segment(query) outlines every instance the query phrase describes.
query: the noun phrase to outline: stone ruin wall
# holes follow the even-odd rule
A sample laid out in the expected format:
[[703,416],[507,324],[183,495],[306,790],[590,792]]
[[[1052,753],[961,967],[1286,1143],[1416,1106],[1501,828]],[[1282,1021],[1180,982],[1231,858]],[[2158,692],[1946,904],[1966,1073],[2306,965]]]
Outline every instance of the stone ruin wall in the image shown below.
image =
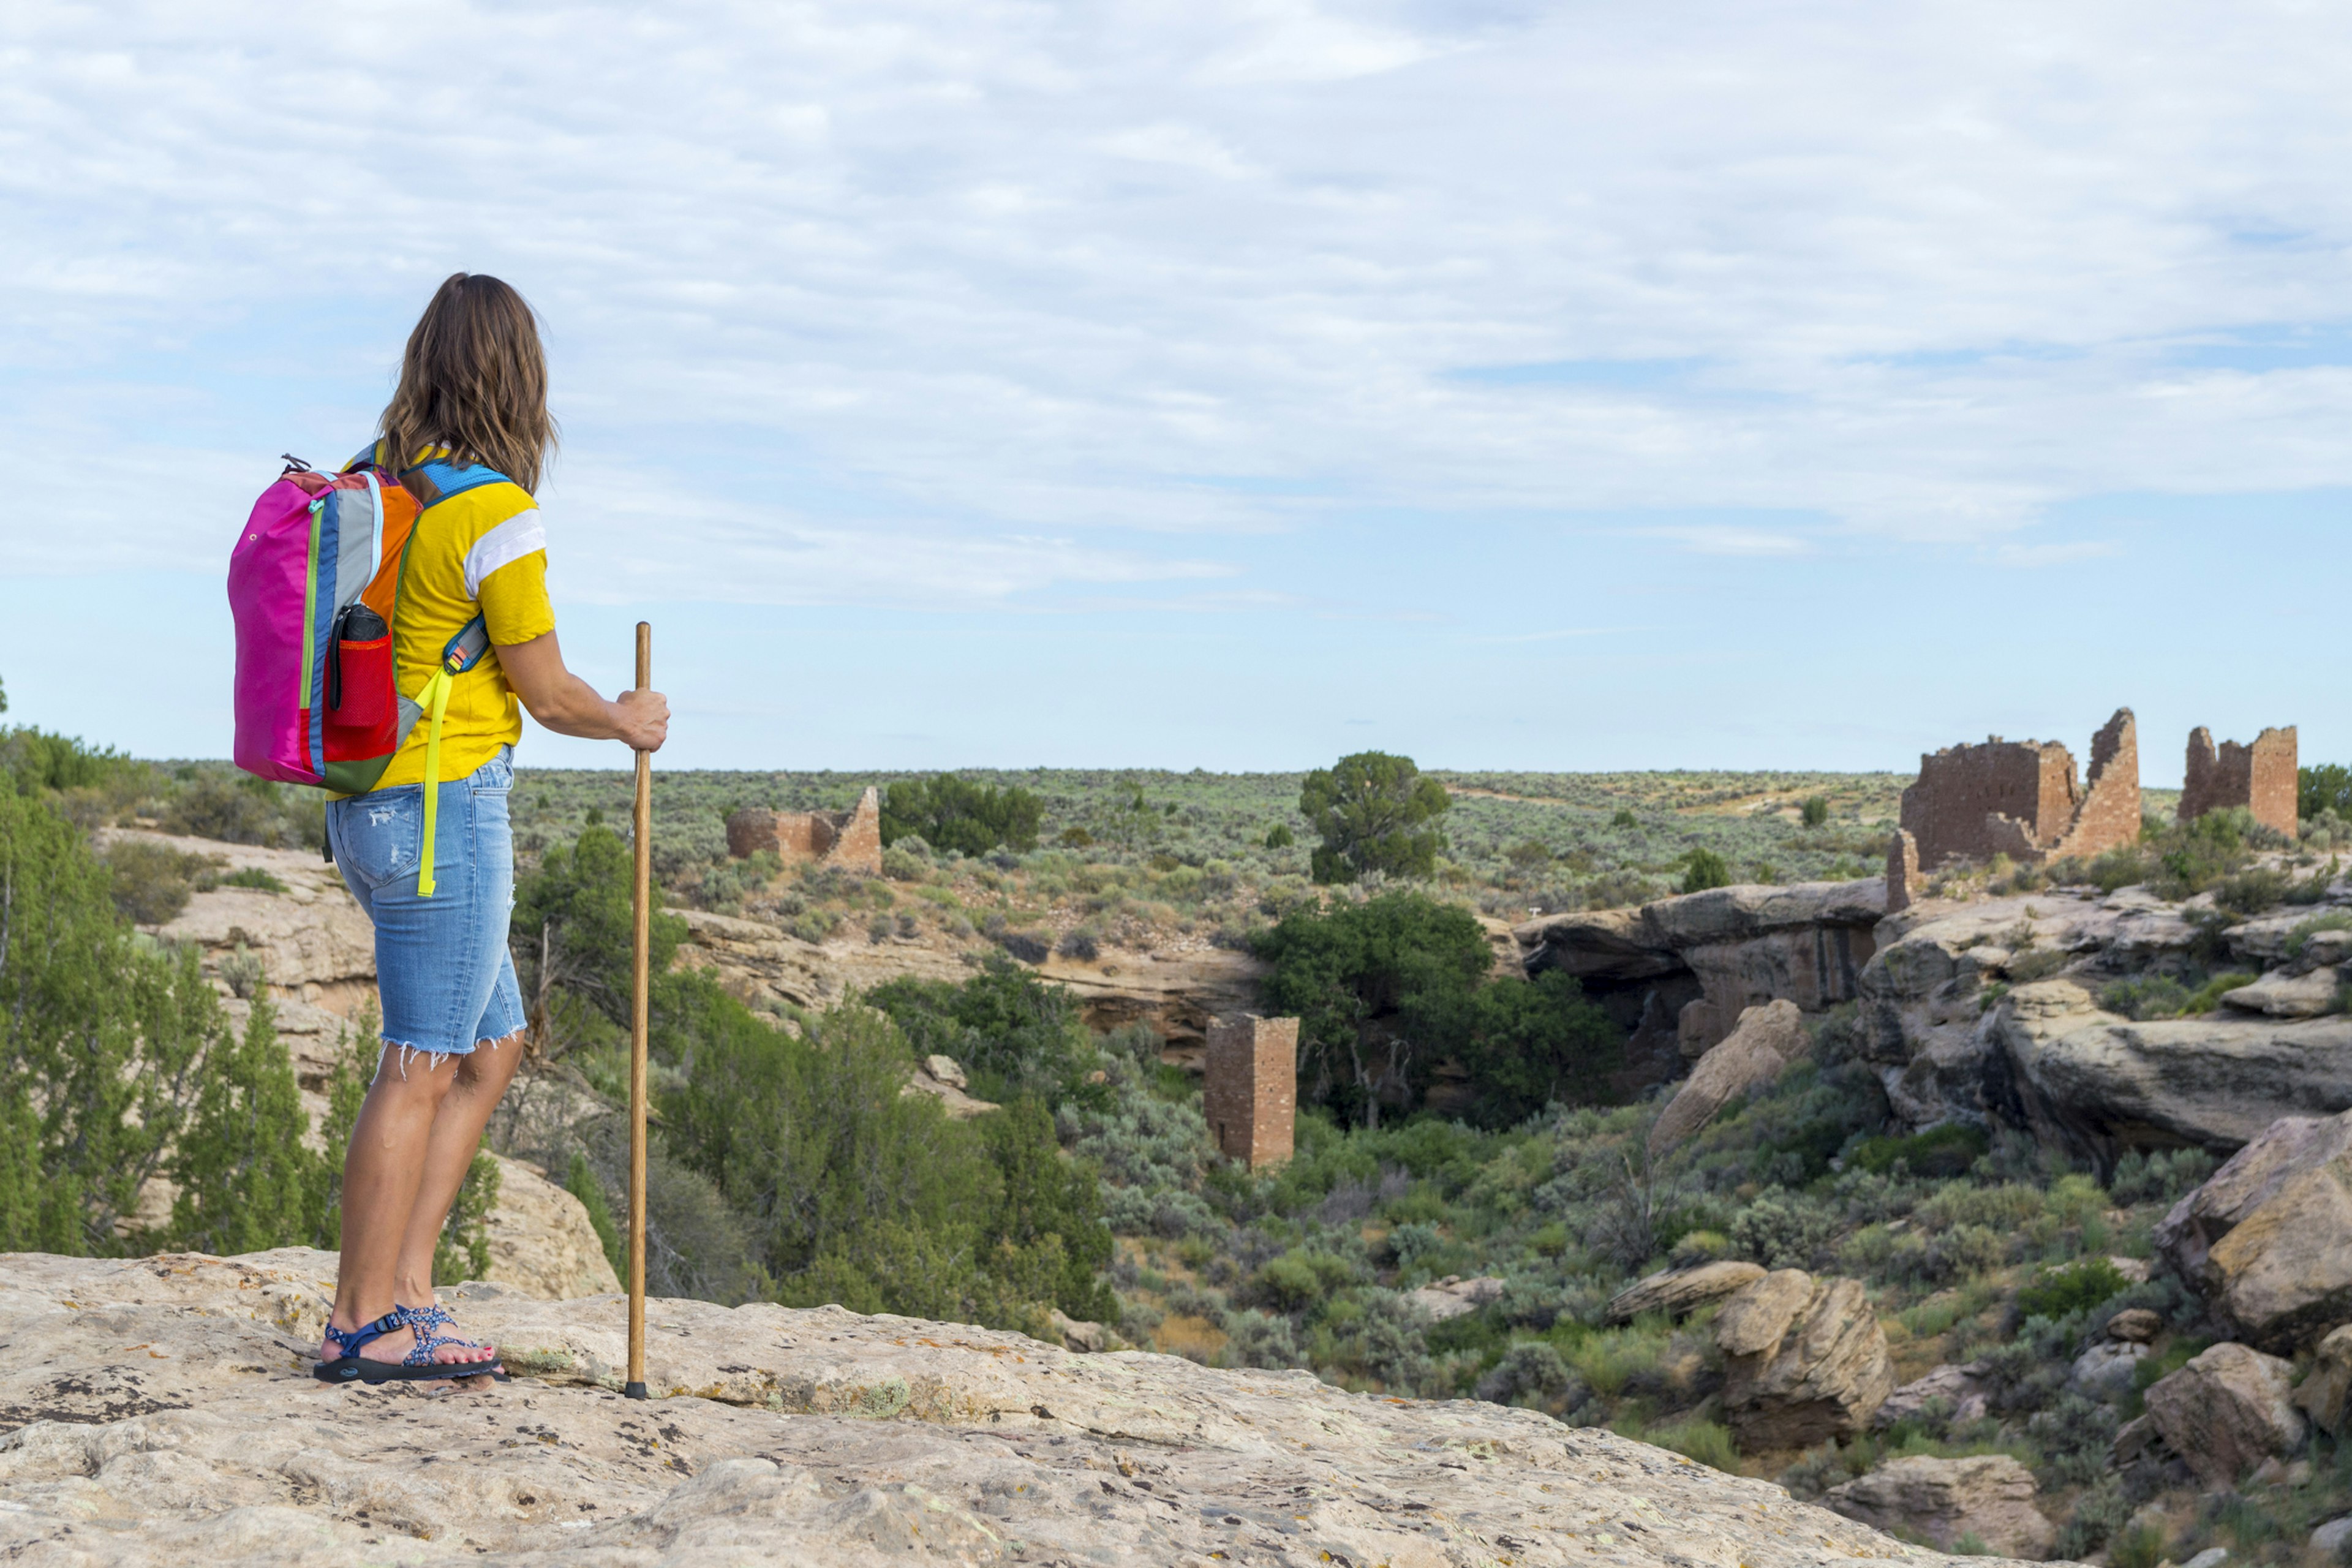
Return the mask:
[[2142,803],[2135,716],[2127,709],[2119,710],[2094,738],[2091,763],[2084,797],[2058,837],[2042,849],[2046,858],[2090,858],[2107,850],[2137,842],[2142,826]]
[[1246,1014],[1213,1019],[1209,1026],[1203,1087],[1203,1110],[1214,1141],[1225,1156],[1255,1169],[1289,1161],[1294,1152],[1298,1018],[1265,1018]]
[[1956,859],[1989,860],[2000,853],[2026,862],[2073,856],[2085,858],[2137,839],[2141,818],[2136,721],[2130,709],[2119,710],[2095,738],[2087,786],[2077,787],[2073,753],[2057,742],[2009,742],[1993,736],[1985,743],[1958,745],[1922,757],[1920,777],[1903,794],[1899,828],[1915,841],[1918,865],[1927,870]]
[[727,821],[730,854],[740,859],[766,849],[776,854],[785,867],[812,863],[867,875],[881,874],[878,791],[869,785],[852,811],[790,813],[754,808],[736,812]]
[[2299,831],[2298,770],[2298,740],[2296,728],[2265,728],[2251,745],[2228,741],[2217,748],[2210,730],[2201,726],[2193,731],[2188,742],[2184,786],[2178,811],[2179,821],[2189,823],[2211,811],[2237,806],[2248,807],[2256,820],[2294,838]]
[[1886,910],[1891,915],[1910,907],[1925,891],[1919,849],[1916,837],[1907,831],[1897,831],[1890,844],[1886,872],[1887,897]]

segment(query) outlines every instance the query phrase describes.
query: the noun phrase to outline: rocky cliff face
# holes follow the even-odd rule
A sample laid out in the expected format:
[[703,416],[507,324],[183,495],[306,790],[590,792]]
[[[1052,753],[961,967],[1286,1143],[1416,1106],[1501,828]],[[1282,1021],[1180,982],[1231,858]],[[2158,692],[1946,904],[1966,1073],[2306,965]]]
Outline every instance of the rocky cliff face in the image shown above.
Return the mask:
[[[2236,922],[2217,916],[2209,897],[2171,904],[2137,887],[2106,895],[2079,889],[1913,908],[1885,920],[1858,987],[1863,1051],[1877,1067],[1896,1116],[1917,1128],[1948,1121],[2007,1121],[2080,1157],[2107,1163],[2124,1150],[2196,1146],[2226,1154],[2284,1115],[2329,1115],[2352,1108],[2352,1018],[2335,1011],[2352,934],[2310,927],[2326,908],[2305,905]],[[2239,968],[2261,979],[2223,994],[2210,1012],[2139,1021],[2105,1009],[2100,999],[2115,982],[2197,973],[2200,966]]]
[[1590,994],[1630,1031],[1626,1089],[1636,1092],[1669,1079],[1730,1035],[1746,1009],[1782,999],[1811,1014],[1854,998],[1887,904],[1885,879],[1780,886],[1735,886],[1658,900],[1638,909],[1585,911],[1543,917],[1514,930],[1528,973],[1556,968],[1578,977]]
[[1409,1565],[1601,1563],[1784,1568],[1862,1560],[1945,1561],[1755,1481],[1729,1478],[1649,1447],[1513,1408],[1351,1396],[1300,1373],[1220,1372],[1144,1353],[1079,1356],[1008,1333],[842,1311],[649,1302],[649,1403],[617,1397],[624,1313],[618,1298],[539,1303],[491,1286],[450,1292],[467,1325],[500,1342],[519,1376],[486,1394],[326,1388],[308,1377],[333,1260],[292,1249],[227,1260],[182,1255],[119,1262],[12,1255],[0,1263],[0,1550],[31,1563],[510,1563],[1240,1562]]
[[[673,910],[688,930],[679,963],[711,969],[730,991],[747,1003],[767,997],[805,1007],[828,1007],[851,990],[865,990],[902,976],[961,983],[973,973],[964,953],[917,942],[870,942],[862,937],[816,944],[765,921],[702,911]],[[1248,954],[1203,945],[1191,950],[1145,952],[1107,950],[1090,961],[1054,955],[1032,966],[1047,981],[1066,987],[1080,1000],[1088,1027],[1103,1031],[1137,1022],[1148,1023],[1167,1043],[1167,1059],[1198,1069],[1211,1016],[1253,1011],[1266,965]]]

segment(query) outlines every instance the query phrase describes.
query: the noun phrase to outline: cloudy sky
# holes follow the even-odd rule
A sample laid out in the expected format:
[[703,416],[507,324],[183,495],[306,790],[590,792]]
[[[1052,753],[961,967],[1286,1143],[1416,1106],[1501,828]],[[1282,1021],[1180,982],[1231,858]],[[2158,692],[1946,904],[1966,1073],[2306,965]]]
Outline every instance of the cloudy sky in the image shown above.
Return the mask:
[[[565,447],[542,496],[566,651],[608,688],[626,679],[629,622],[652,618],[679,765],[827,767],[1057,764],[1296,768],[1375,745],[1447,767],[1912,766],[1920,749],[1991,732],[2086,742],[2115,706],[2138,710],[2150,783],[2177,779],[2186,730],[2300,722],[2306,760],[2352,752],[2342,679],[2352,410],[2352,11],[2323,4],[1328,3],[1301,0],[745,4],[56,5],[18,0],[0,14],[0,660],[11,717],[155,754],[227,754],[227,542],[284,450],[327,463],[367,437],[415,312],[452,269],[499,273],[545,317]],[[619,763],[601,749],[533,733],[524,761]]]

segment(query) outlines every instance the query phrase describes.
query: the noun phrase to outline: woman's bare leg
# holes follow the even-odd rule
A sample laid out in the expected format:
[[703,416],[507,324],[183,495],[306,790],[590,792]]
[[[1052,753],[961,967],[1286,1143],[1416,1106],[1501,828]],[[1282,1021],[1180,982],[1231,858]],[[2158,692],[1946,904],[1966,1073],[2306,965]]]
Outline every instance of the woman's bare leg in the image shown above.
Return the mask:
[[[348,1331],[372,1321],[392,1310],[404,1237],[415,1211],[433,1130],[459,1078],[454,1059],[386,1047],[352,1131],[347,1154],[342,1192],[342,1247],[331,1326]],[[413,1331],[404,1328],[373,1341],[359,1352],[367,1359],[399,1361],[415,1346]],[[444,1363],[486,1359],[489,1352],[446,1347],[436,1358]],[[341,1354],[331,1343],[321,1343],[322,1359]]]
[[455,1080],[438,1105],[423,1153],[421,1172],[400,1244],[393,1294],[403,1306],[422,1307],[435,1302],[432,1269],[438,1239],[495,1108],[509,1086],[521,1060],[521,1030],[500,1041],[478,1043],[472,1054],[456,1058]]

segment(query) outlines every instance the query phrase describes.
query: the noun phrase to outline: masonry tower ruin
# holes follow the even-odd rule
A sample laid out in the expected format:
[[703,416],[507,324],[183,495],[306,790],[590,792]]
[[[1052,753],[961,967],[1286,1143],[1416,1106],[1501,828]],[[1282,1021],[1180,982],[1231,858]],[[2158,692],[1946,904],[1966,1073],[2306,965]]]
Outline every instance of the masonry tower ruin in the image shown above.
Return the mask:
[[1212,1019],[1208,1029],[1203,1092],[1204,1110],[1213,1140],[1223,1153],[1254,1170],[1287,1162],[1294,1152],[1298,1018],[1267,1018],[1246,1015]]

